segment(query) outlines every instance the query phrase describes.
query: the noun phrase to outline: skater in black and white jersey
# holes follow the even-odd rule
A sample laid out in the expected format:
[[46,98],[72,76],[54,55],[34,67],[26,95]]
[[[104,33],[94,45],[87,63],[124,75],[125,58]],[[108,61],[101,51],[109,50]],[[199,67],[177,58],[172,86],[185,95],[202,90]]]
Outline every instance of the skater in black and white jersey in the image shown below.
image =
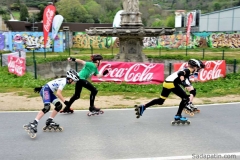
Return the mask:
[[[185,108],[185,113],[190,114],[192,117],[196,111],[197,112],[199,113],[200,111],[197,107],[193,105],[193,99],[195,98],[196,94],[197,93],[195,88],[193,87],[192,82],[197,82],[198,80],[198,75],[200,71],[200,70],[205,68],[205,66],[202,61],[199,61],[200,65],[200,68],[196,71],[198,72],[195,72],[192,74],[186,79],[186,84],[190,85],[189,86],[184,88],[190,93],[189,97],[189,101]],[[194,76],[192,77],[194,77],[193,81],[190,80],[190,77]]]
[[171,92],[172,92],[176,95],[181,98],[181,103],[180,101],[179,107],[177,113],[174,118],[175,119],[174,124],[175,122],[176,121],[185,123],[190,123],[186,117],[182,117],[182,111],[186,105],[189,101],[189,97],[181,86],[185,87],[189,87],[188,83],[187,85],[186,83],[186,79],[192,74],[198,71],[201,67],[200,65],[202,62],[198,60],[194,59],[190,59],[188,62],[188,68],[186,68],[184,69],[173,73],[166,78],[163,84],[163,88],[161,93],[160,98],[154,99],[151,101],[145,104],[139,105],[135,105],[135,109],[137,117],[138,118],[140,118],[145,110],[147,108],[154,105],[162,105]]
[[[63,90],[66,84],[73,84],[79,80],[79,78],[76,71],[71,69],[72,70],[67,71],[66,78],[59,78],[51,81],[44,85],[45,86],[34,88],[35,92],[39,93],[42,98],[44,106],[42,110],[39,111],[36,117],[33,122],[30,123],[23,126],[25,130],[29,132],[31,138],[35,138],[36,136],[38,123],[43,116],[49,111],[51,107],[51,102],[55,107],[50,116],[46,121],[46,125],[43,129],[44,131],[49,130],[61,131],[64,129],[63,128],[58,126],[60,125],[56,123],[53,121],[54,118],[57,114],[62,108],[62,101],[66,106],[68,103],[68,101],[66,101],[62,94],[62,90]],[[56,95],[53,93],[56,92]]]

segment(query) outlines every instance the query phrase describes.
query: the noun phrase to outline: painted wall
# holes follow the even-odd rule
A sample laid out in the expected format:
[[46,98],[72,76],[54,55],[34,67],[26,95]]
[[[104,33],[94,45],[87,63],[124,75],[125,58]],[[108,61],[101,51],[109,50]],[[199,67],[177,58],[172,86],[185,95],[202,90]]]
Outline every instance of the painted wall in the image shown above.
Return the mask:
[[[35,51],[38,52],[44,52],[43,37],[43,33],[41,32],[0,32],[0,50],[10,51],[14,52],[15,51],[21,50],[27,52],[32,52],[33,47],[35,46]],[[46,47],[46,52],[50,52],[54,50],[54,52],[63,52],[64,48],[63,41],[63,33],[61,32],[60,31],[54,40],[49,37],[51,37],[51,33],[49,33],[49,34]]]

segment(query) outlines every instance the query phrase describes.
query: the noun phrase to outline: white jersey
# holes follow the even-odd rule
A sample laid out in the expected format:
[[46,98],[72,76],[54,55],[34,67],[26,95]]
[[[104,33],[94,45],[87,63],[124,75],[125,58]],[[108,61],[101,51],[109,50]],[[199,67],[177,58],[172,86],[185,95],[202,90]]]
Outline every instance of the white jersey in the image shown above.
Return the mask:
[[54,92],[58,90],[63,90],[63,89],[67,83],[67,79],[65,78],[60,78],[53,80],[47,83],[47,84],[52,91]]

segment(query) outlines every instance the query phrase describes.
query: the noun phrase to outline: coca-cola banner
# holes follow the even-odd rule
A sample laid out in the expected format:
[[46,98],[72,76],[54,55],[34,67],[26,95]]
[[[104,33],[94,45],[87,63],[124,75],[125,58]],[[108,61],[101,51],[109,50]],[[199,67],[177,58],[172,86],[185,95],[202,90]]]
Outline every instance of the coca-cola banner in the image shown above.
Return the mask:
[[[226,75],[226,64],[225,60],[217,60],[213,61],[208,61],[202,62],[205,64],[205,68],[200,71],[198,75],[198,80],[201,81],[206,81],[220,78],[221,77],[225,77]],[[187,62],[185,63],[175,63],[174,66],[174,71],[177,71],[187,67]]]
[[9,55],[8,58],[8,70],[9,72],[17,75],[18,76],[23,76],[25,73],[26,69],[25,58],[15,56]]
[[103,73],[104,70],[108,69],[109,73],[100,79],[99,80],[96,76],[92,76],[92,81],[95,82],[125,82],[131,84],[158,84],[163,82],[164,80],[164,64],[156,63],[144,63],[124,62],[102,62],[100,66],[99,67],[99,73]]
[[48,5],[45,9],[44,11],[43,18],[43,25],[44,41],[44,48],[46,48],[46,44],[48,39],[48,34],[51,28],[52,22],[55,15],[56,8],[54,8],[56,7],[52,5]]

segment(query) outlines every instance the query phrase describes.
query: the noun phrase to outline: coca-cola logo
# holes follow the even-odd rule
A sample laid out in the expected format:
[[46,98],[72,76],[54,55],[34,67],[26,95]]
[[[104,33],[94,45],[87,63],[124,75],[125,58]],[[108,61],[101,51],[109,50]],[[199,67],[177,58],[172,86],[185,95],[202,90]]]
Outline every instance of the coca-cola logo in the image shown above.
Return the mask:
[[23,58],[15,57],[10,57],[8,63],[9,72],[12,73],[16,74],[16,75],[20,76],[24,75],[25,71],[25,60]]
[[50,9],[52,8],[47,8],[46,15],[45,13],[46,19],[46,23],[44,25],[44,29],[48,32],[49,32],[51,25],[53,17],[55,13],[55,11],[53,10]]
[[103,73],[104,70],[108,69],[109,73],[103,77],[113,78],[112,79],[112,80],[117,81],[123,81],[123,80],[127,82],[143,82],[152,81],[154,73],[155,72],[151,71],[157,64],[152,64],[154,63],[148,64],[140,63],[136,63],[130,66],[124,65],[122,65],[118,67],[112,67],[112,65],[111,63],[107,63],[103,65],[100,70],[100,73]]
[[[204,62],[205,66],[205,68],[200,70],[200,72],[198,74],[198,79],[201,81],[206,81],[216,79],[222,77],[223,77],[227,74],[225,73],[226,71],[226,65],[224,60],[218,60],[216,61],[208,61]],[[182,69],[187,67],[187,63],[182,63],[178,70],[182,70]]]

